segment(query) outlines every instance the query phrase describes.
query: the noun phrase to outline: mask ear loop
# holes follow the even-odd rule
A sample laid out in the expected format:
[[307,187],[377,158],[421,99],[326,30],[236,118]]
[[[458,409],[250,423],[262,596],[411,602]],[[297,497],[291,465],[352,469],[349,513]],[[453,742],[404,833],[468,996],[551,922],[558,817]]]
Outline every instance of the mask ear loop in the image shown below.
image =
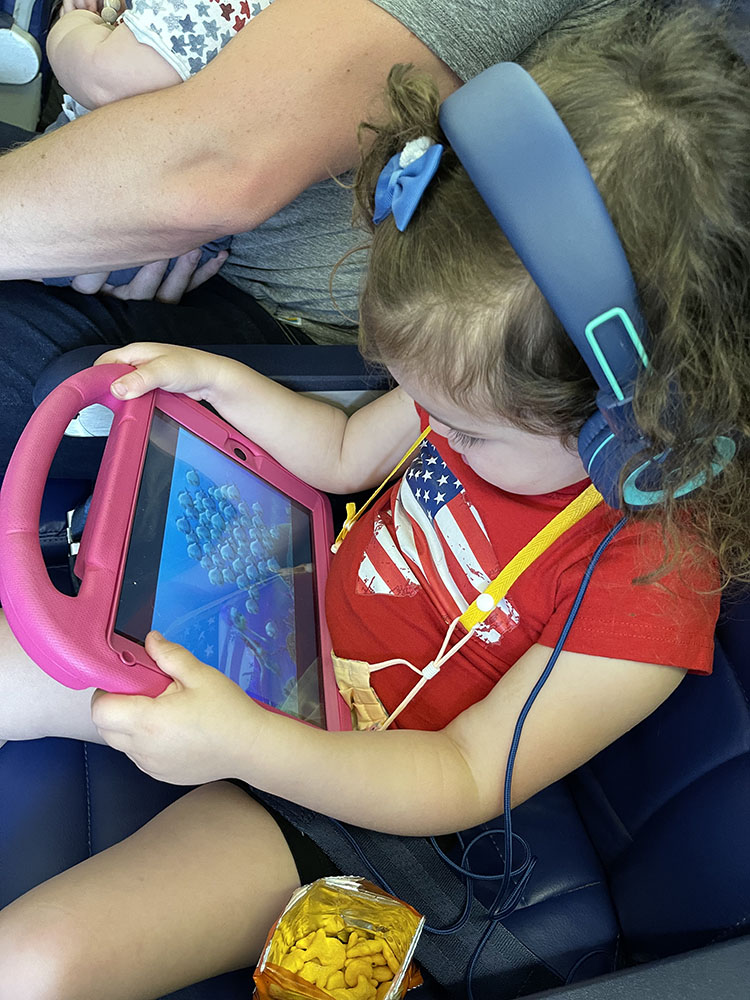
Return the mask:
[[335,554],[352,527],[405,462],[421,444],[431,431],[429,423],[424,430],[382,482],[358,510],[353,502],[346,502],[346,517],[343,525],[331,547],[331,551]]
[[387,729],[401,712],[413,699],[425,684],[440,671],[441,667],[468,641],[474,631],[475,625],[457,642],[446,652],[446,648],[456,628],[460,622],[460,616],[456,616],[449,626],[437,656],[425,666],[421,670],[410,662],[403,659],[396,659],[380,662],[370,666],[371,672],[393,665],[404,664],[420,676],[420,680],[413,686],[401,702],[383,722],[375,723],[370,729],[380,731]]
[[[561,535],[602,502],[603,498],[594,485],[590,485],[575,498],[536,534],[510,561],[498,575],[463,613],[451,622],[436,657],[421,670],[405,659],[394,659],[371,665],[370,670],[375,671],[392,665],[403,664],[420,675],[420,679],[407,694],[402,701],[383,722],[374,724],[371,728],[378,731],[386,730],[427,682],[439,672],[441,668],[468,640],[476,629],[502,601],[513,584],[525,570]],[[465,635],[446,651],[449,642],[459,622],[467,629]]]

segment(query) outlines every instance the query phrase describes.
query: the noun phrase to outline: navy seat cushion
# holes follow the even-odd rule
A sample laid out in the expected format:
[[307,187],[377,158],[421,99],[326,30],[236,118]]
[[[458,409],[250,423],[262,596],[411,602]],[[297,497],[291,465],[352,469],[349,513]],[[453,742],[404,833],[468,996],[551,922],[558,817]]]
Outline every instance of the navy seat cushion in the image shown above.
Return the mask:
[[627,947],[627,961],[646,961],[720,940],[750,928],[750,846],[747,835],[750,822],[750,666],[746,652],[750,645],[750,621],[724,619],[718,629],[713,675],[708,678],[689,675],[670,699],[652,716],[598,756],[570,779],[581,815],[608,873],[611,894]]
[[[162,784],[141,773],[126,757],[106,747],[57,738],[5,744],[0,750],[0,800],[5,804],[0,817],[0,907],[33,886],[127,836],[186,790],[179,787]],[[513,933],[565,978],[576,963],[589,976],[613,968],[617,931],[603,870],[581,823],[573,800],[566,786],[558,783],[514,811],[515,829],[530,841],[539,860],[520,907],[506,923]],[[251,971],[245,970],[176,993],[173,1000],[217,1000],[250,996]],[[489,864],[496,863],[490,851]]]
[[[0,853],[0,909],[27,890],[127,836],[185,792],[185,788],[158,783],[138,770],[126,757],[106,747],[58,738],[23,742],[9,742],[0,748]],[[252,995],[252,969],[223,975],[172,994],[170,1000],[245,1000]]]

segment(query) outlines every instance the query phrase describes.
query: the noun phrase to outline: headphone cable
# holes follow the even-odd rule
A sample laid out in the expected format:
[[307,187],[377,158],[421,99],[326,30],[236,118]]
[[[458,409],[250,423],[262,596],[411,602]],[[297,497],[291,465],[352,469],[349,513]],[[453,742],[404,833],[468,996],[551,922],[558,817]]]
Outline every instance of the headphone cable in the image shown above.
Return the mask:
[[[511,801],[512,777],[523,725],[534,702],[556,663],[576,617],[594,571],[605,549],[627,523],[627,517],[622,517],[610,530],[597,547],[585,571],[569,613],[543,672],[530,693],[517,719],[507,760],[503,796],[503,810],[504,830],[486,830],[477,835],[465,846],[462,835],[458,834],[462,850],[461,863],[456,863],[440,848],[434,837],[428,838],[433,847],[446,864],[460,875],[466,888],[466,894],[461,914],[453,924],[445,927],[434,927],[425,923],[423,931],[437,935],[446,935],[458,932],[469,919],[471,907],[474,897],[473,882],[501,880],[501,884],[488,910],[487,924],[467,966],[465,983],[468,1000],[474,1000],[473,981],[476,965],[497,924],[514,910],[520,901],[536,862],[529,845],[522,837],[512,832]],[[498,833],[503,833],[503,873],[487,875],[473,872],[469,865],[469,854],[473,846],[483,838]],[[337,820],[330,818],[332,822],[344,836],[376,882],[391,895],[399,897],[368,858],[347,828]],[[524,859],[516,869],[512,868],[512,847],[514,838],[523,846],[525,853]],[[519,879],[512,886],[510,879],[515,876]]]

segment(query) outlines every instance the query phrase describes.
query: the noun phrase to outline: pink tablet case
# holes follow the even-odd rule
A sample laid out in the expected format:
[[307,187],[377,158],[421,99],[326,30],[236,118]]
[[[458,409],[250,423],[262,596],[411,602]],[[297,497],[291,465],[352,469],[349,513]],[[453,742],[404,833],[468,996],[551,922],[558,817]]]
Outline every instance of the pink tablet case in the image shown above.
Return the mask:
[[[185,396],[156,391],[134,400],[121,401],[108,391],[113,380],[131,368],[125,365],[102,365],[79,372],[57,387],[39,406],[16,445],[0,494],[0,598],[10,626],[25,652],[51,677],[72,688],[99,687],[110,692],[158,695],[171,682],[140,645],[112,633],[120,584],[153,410],[156,406],[189,430],[231,456],[312,511],[314,520],[313,541],[318,593],[322,595],[333,532],[327,499],[279,466],[270,456],[209,410]],[[94,402],[106,405],[115,413],[75,566],[82,583],[76,598],[62,594],[51,584],[39,545],[39,521],[42,497],[52,459],[68,424],[80,410]],[[319,630],[327,729],[351,729],[349,711],[337,691],[330,658],[330,641],[322,613]]]

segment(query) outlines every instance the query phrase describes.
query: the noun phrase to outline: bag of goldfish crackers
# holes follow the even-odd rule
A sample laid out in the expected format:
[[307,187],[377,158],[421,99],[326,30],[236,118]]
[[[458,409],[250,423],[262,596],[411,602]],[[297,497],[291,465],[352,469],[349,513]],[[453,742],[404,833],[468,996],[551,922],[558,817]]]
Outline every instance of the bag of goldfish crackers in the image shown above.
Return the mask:
[[295,891],[284,910],[270,931],[254,975],[257,1000],[401,1000],[408,988],[421,984],[422,978],[412,959],[425,919],[408,905],[360,878],[340,876],[320,879]]

